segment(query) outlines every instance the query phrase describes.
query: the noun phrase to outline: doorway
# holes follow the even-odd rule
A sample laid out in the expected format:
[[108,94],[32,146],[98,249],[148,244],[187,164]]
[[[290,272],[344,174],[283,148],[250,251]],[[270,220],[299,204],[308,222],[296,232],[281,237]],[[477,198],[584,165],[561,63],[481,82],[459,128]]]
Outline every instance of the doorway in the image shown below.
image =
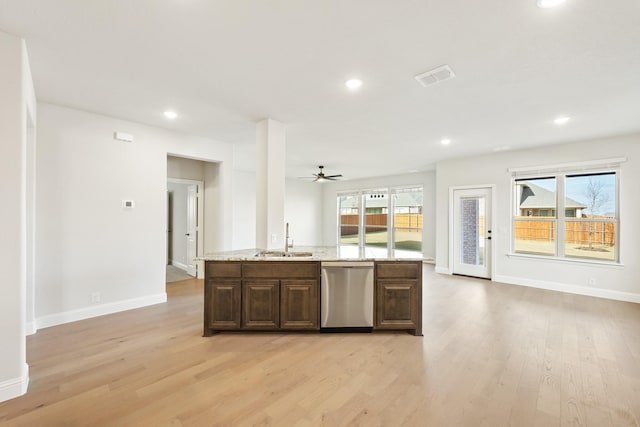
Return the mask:
[[198,273],[198,264],[194,259],[202,253],[202,228],[201,223],[203,204],[201,198],[204,185],[203,181],[198,181],[179,179],[167,179],[167,264],[183,271],[190,276],[197,277]]
[[451,204],[453,214],[451,236],[450,262],[453,274],[457,274],[490,279],[492,274],[492,195],[493,191],[492,187],[479,187],[475,188],[464,188],[452,189]]

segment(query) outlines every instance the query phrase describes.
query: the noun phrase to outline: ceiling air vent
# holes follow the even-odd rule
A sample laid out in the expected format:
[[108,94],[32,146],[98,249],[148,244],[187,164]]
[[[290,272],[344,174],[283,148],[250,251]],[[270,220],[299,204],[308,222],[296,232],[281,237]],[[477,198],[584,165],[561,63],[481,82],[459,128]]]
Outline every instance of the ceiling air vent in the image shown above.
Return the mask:
[[449,65],[444,65],[415,76],[414,77],[420,84],[426,87],[427,86],[441,82],[455,77],[455,74]]

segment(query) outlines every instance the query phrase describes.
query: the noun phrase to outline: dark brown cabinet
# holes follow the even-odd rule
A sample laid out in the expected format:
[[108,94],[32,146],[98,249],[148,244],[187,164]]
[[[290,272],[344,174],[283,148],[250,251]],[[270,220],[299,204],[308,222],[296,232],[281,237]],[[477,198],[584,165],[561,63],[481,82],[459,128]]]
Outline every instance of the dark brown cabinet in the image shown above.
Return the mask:
[[209,305],[205,312],[206,322],[206,327],[213,329],[236,329],[240,327],[241,323],[241,314],[240,310],[241,304],[241,280],[220,280],[210,279],[208,284],[209,294],[207,298]]
[[[320,330],[320,261],[293,261],[206,261],[205,280],[204,336],[209,336],[219,331],[232,330]],[[374,279],[374,330],[406,330],[415,335],[422,335],[422,261],[375,261]]]
[[422,324],[421,305],[422,263],[418,261],[391,261],[387,262],[376,262],[375,275],[375,329],[406,329],[415,335],[422,335]]
[[319,285],[317,280],[283,280],[281,283],[281,311],[280,324],[282,328],[291,329],[319,329],[319,294],[318,296]]
[[204,335],[208,336],[220,330],[319,330],[319,295],[320,263],[316,261],[207,261],[205,269],[206,282],[205,286]]
[[242,328],[261,329],[278,329],[280,321],[279,317],[280,301],[280,284],[278,280],[246,280],[242,282],[242,303],[243,307]]

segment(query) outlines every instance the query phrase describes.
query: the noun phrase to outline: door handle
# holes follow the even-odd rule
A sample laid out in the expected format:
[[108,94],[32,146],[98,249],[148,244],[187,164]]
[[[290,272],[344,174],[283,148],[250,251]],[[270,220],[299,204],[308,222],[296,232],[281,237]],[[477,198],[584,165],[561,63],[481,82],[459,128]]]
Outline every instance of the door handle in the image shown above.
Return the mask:
[[190,233],[186,233],[185,236],[190,236]]
[[492,239],[491,236],[489,236],[485,239],[490,240]]

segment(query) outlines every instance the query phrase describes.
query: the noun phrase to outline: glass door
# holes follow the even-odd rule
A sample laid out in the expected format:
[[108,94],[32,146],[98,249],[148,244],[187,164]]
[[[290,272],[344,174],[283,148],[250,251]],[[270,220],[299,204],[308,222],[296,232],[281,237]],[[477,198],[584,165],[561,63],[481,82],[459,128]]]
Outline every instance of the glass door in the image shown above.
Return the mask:
[[478,188],[472,189],[453,190],[453,273],[484,278],[491,278],[491,268],[491,188]]
[[422,213],[423,205],[423,191],[422,187],[416,187],[414,188],[397,189],[392,192],[393,198],[392,202],[393,210],[393,256],[397,258],[423,258],[422,247],[423,217]]
[[369,192],[364,194],[364,210],[365,214],[364,237],[364,245],[367,251],[374,256],[386,256],[388,252],[389,241],[388,237],[388,224],[389,202],[388,193],[386,189]]
[[347,195],[342,195],[338,197],[339,223],[339,245],[352,245],[359,246],[360,242],[359,238],[360,222],[360,203],[361,196],[358,194],[349,194]]

